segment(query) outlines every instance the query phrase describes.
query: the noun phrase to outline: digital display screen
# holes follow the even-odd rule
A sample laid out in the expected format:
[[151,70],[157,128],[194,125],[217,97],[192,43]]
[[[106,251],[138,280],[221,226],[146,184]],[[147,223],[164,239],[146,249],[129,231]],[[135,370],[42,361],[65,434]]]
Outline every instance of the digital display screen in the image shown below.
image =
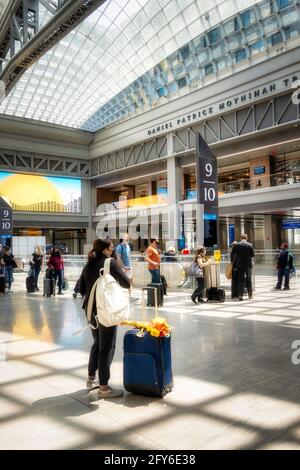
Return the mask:
[[209,219],[204,219],[204,246],[207,247],[213,247],[217,245],[217,219],[213,220]]
[[259,166],[254,168],[254,173],[255,175],[264,174],[265,172],[265,166]]
[[0,172],[0,195],[5,197],[9,200],[14,211],[42,212],[69,213],[81,213],[82,209],[81,184],[81,180],[77,179],[20,174],[7,172]]

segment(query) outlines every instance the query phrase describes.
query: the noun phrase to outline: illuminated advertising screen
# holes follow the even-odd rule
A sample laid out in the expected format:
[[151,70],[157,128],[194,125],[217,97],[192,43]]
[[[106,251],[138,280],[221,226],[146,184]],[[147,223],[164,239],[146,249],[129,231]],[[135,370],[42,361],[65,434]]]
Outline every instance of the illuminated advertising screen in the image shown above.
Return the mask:
[[14,211],[44,212],[67,213],[81,213],[81,180],[68,178],[50,177],[2,172],[0,170],[0,195],[9,200]]

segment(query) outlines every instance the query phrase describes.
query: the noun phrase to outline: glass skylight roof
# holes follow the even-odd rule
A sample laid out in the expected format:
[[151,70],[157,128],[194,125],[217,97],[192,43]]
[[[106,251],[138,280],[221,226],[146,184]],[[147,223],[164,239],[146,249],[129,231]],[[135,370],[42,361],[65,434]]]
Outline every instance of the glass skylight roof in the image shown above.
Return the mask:
[[[260,50],[257,28],[257,11],[250,8],[256,0],[108,0],[73,31],[26,72],[0,107],[0,113],[36,119],[63,125],[94,130],[120,117],[120,107],[127,108],[128,113],[149,102],[149,95],[156,99],[187,85],[201,73],[208,74],[216,72],[216,67],[227,67],[227,60],[223,35],[230,36],[235,61],[243,60],[249,53],[240,30],[248,27],[249,41],[253,43],[253,53]],[[296,0],[272,0],[262,2],[265,6],[260,15],[267,20],[264,27],[270,35],[278,32],[277,17],[268,18],[278,10],[278,2],[284,2],[292,8]],[[247,7],[250,12],[240,17],[237,25],[234,19],[225,21]],[[45,24],[52,15],[43,8],[40,13],[41,23]],[[205,41],[214,46],[212,58],[212,50]],[[193,39],[193,49],[188,45]],[[159,67],[159,73],[153,73]],[[223,21],[222,29],[218,26]],[[174,53],[180,49],[180,54]]]
[[5,8],[9,1],[10,0],[0,0],[0,20],[1,22],[1,18]]

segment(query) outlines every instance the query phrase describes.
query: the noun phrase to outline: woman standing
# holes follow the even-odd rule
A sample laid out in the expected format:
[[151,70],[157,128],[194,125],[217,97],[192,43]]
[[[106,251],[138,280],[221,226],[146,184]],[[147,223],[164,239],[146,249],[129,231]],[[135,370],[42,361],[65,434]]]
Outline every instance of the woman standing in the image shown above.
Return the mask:
[[196,304],[197,303],[196,299],[198,299],[198,302],[204,302],[203,298],[204,286],[204,267],[209,265],[211,264],[211,260],[206,261],[205,258],[206,250],[203,246],[196,251],[194,262],[195,263],[199,266],[200,270],[199,277],[196,277],[197,285],[197,287],[193,293],[191,297],[192,301]]
[[[87,388],[91,389],[97,387],[96,373],[98,369],[99,377],[99,390],[98,394],[99,398],[109,398],[123,396],[123,390],[115,390],[108,386],[108,382],[110,378],[110,368],[114,356],[117,326],[107,327],[99,324],[97,329],[91,329],[94,341],[90,353],[88,368]],[[105,259],[112,257],[113,245],[109,239],[103,240],[99,239],[94,241],[93,249],[88,256],[88,261],[82,272],[80,280],[80,292],[84,299],[83,308],[87,311],[89,296],[93,286],[99,277],[99,271],[104,267]],[[130,280],[121,268],[116,260],[112,259],[110,263],[110,273],[123,288],[130,289]],[[97,326],[95,318],[96,312],[95,304],[92,315],[92,325]]]
[[145,259],[148,263],[148,271],[150,272],[151,276],[151,283],[157,283],[157,284],[161,283],[160,272],[160,255],[158,249],[158,240],[155,238],[151,239],[150,240],[150,244],[146,251],[146,254]]
[[2,260],[3,260],[5,267],[5,281],[8,286],[8,292],[11,292],[11,287],[13,280],[13,269],[17,267],[14,257],[10,248],[6,247],[3,250]]
[[32,255],[31,260],[31,266],[34,274],[35,286],[36,291],[39,291],[38,284],[38,278],[41,270],[43,266],[43,254],[42,250],[40,246],[35,246],[35,251]]
[[54,270],[54,276],[55,282],[58,278],[58,295],[63,295],[62,291],[63,279],[64,265],[64,261],[60,251],[59,248],[55,247],[52,251],[51,255],[47,263],[49,268]]

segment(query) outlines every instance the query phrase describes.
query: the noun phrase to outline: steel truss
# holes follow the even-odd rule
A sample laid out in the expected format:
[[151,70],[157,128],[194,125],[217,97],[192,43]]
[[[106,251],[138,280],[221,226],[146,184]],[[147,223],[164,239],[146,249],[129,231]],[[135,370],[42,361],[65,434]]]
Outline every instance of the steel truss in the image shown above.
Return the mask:
[[87,179],[92,175],[90,171],[91,167],[90,161],[75,159],[74,158],[70,159],[32,153],[15,151],[0,149],[0,170],[43,175],[77,177]]
[[[292,92],[287,93],[287,94],[276,96],[267,100],[244,107],[244,108],[225,113],[216,117],[205,120],[196,125],[187,127],[183,129],[172,131],[173,141],[173,155],[179,155],[187,151],[193,151],[196,147],[196,132],[200,132],[203,137],[208,144],[212,144],[271,128],[275,128],[280,125],[300,121],[300,105],[295,105],[292,101]],[[161,136],[146,142],[139,144],[101,156],[93,160],[91,171],[93,177],[135,166],[137,164],[153,161],[168,156],[167,149],[167,136]]]
[[[6,86],[6,93],[8,94],[24,72],[79,24],[102,4],[107,0],[11,0],[0,23],[0,80],[4,81]],[[46,8],[53,14],[53,18],[44,26],[39,31],[39,9],[41,3]],[[7,56],[9,56],[8,63],[4,65]]]
[[160,159],[167,155],[167,136],[160,137],[157,137],[145,142],[104,155],[92,161],[92,176],[95,176],[134,166],[138,164]]
[[173,132],[173,147],[175,153],[181,153],[188,150],[194,150],[196,146],[196,131],[200,133],[208,144],[212,144],[271,128],[284,124],[300,120],[300,105],[295,105],[292,101],[292,92],[271,98],[262,102],[252,104],[246,107],[203,121],[197,125],[179,130]]

